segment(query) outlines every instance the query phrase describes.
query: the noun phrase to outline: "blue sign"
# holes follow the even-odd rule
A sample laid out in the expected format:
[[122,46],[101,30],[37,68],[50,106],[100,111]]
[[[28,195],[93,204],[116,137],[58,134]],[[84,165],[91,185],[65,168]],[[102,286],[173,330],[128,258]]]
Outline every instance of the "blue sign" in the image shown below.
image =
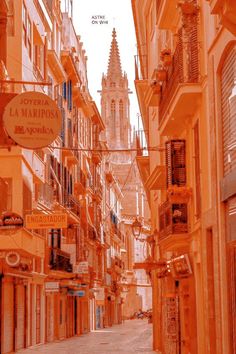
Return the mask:
[[81,290],[77,291],[78,290],[73,290],[69,289],[68,291],[68,295],[73,296],[84,297],[85,295],[85,291]]

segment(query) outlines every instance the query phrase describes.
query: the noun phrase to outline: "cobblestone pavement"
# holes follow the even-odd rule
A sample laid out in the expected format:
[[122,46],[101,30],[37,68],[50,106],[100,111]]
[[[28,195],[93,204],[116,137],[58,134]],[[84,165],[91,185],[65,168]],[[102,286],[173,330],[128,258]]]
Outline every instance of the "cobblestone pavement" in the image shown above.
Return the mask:
[[156,353],[151,350],[152,346],[152,325],[148,324],[146,320],[130,320],[121,325],[117,325],[104,329],[95,331],[81,336],[68,339],[34,347],[24,350],[18,351],[17,354],[92,354],[151,354]]

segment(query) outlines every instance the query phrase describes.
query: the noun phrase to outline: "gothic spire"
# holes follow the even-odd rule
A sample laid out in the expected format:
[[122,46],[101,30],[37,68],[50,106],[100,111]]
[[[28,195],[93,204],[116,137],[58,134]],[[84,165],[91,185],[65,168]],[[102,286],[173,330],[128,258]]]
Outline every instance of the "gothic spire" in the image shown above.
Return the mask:
[[119,50],[118,45],[116,38],[116,31],[114,27],[113,29],[112,36],[112,40],[110,50],[109,61],[108,66],[107,77],[110,77],[114,82],[117,78],[118,79],[122,78],[122,72],[120,58]]

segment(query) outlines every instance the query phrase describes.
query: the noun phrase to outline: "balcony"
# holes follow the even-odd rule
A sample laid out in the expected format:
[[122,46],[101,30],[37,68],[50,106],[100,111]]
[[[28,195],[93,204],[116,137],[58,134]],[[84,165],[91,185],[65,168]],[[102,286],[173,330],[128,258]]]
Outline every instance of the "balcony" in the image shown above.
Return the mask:
[[36,201],[43,207],[51,210],[53,206],[54,198],[54,194],[53,187],[50,185],[46,183],[39,185],[37,199]]
[[48,64],[50,68],[55,76],[58,83],[61,83],[67,80],[67,76],[61,63],[55,50],[53,49],[48,49],[47,54]]
[[35,233],[32,233],[24,228],[20,228],[12,230],[3,230],[5,229],[0,230],[1,244],[1,250],[12,250],[17,251],[24,256],[26,252],[32,256],[43,257],[45,256],[45,238]]
[[62,50],[61,53],[61,61],[65,70],[70,78],[72,79],[73,83],[81,83],[81,82],[77,68],[74,56],[73,57],[73,53],[67,50]]
[[169,29],[173,30],[174,29],[178,22],[179,14],[177,10],[177,6],[179,2],[178,0],[170,0],[172,1],[166,0],[159,0],[157,3],[157,24],[158,28],[163,29]]
[[175,237],[176,243],[178,239],[180,234],[186,234],[189,232],[188,228],[187,205],[186,203],[178,204],[173,204],[168,201],[165,201],[159,208],[159,219],[160,229],[159,240],[162,241],[164,240],[171,235],[178,235],[178,238],[176,238]]
[[[64,205],[69,212],[70,213],[72,213],[76,218],[80,218],[80,204],[72,195],[66,194],[64,196]],[[76,219],[74,220],[78,222],[78,220]]]
[[33,155],[33,161],[32,165],[34,172],[34,182],[37,183],[45,182],[45,164],[41,159],[35,152]]
[[63,271],[72,273],[72,265],[70,262],[70,254],[61,250],[62,249],[56,248],[51,248],[50,251],[50,258],[49,263],[50,269],[55,270]]
[[101,142],[97,142],[94,146],[92,150],[92,161],[96,164],[97,164],[101,163],[102,159],[102,154],[101,149],[102,151],[102,147],[100,143]]
[[87,181],[85,173],[81,170],[83,169],[79,169],[78,174],[78,180],[75,182],[74,187],[74,192],[76,196],[84,195],[86,192]]
[[221,24],[226,27],[229,31],[235,35],[236,35],[236,4],[235,0],[224,0],[226,1],[218,0],[207,0],[209,3],[211,9],[211,13],[214,14],[219,15]]
[[148,116],[146,100],[146,93],[149,87],[148,80],[147,59],[147,55],[139,55],[141,56],[136,55],[135,58],[135,86],[138,100],[141,113],[143,119],[143,123],[144,129],[148,129]]
[[189,40],[184,42],[181,35],[172,58],[172,61],[166,70],[166,80],[162,82],[161,94],[159,108],[159,122],[161,134],[166,136],[177,135],[186,127],[186,122],[196,111],[199,105],[202,92],[202,89],[200,81],[200,55],[199,57],[200,48],[194,27],[193,28]]
[[137,153],[136,160],[140,175],[142,181],[145,189],[148,200],[150,201],[150,192],[147,188],[146,185],[146,181],[147,183],[150,173],[150,159],[148,153],[149,152],[142,149],[147,145],[145,141],[148,140],[148,135],[147,131],[140,131],[136,133],[136,143]]

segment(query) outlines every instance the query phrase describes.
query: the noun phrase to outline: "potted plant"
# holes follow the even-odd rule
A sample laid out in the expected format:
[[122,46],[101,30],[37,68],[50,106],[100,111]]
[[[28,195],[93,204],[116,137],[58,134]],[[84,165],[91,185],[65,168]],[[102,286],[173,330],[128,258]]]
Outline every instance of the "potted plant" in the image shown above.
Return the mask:
[[189,187],[185,186],[179,187],[175,185],[171,186],[167,189],[167,196],[169,201],[174,204],[177,203],[187,203],[189,200],[192,194],[192,189]]
[[166,48],[162,50],[160,56],[161,61],[162,59],[163,65],[167,66],[171,64],[172,61],[171,50]]
[[156,74],[157,80],[161,82],[166,81],[167,75],[167,73],[165,69],[160,65],[157,70]]

